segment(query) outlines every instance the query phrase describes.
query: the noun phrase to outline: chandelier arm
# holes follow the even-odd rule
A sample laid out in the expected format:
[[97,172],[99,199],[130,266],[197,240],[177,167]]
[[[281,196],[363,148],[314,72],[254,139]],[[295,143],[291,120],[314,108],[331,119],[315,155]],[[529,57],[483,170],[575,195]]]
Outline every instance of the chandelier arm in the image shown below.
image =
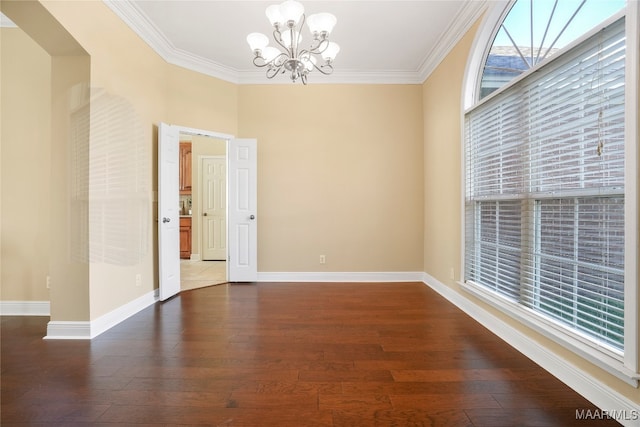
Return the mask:
[[[329,44],[328,39],[326,36],[321,37],[323,38],[316,39],[312,42],[311,46],[308,51],[311,53],[317,54],[321,54],[327,49]],[[318,45],[314,46],[314,44],[316,41]],[[324,47],[321,49],[323,45],[324,43]]]
[[281,67],[286,63],[289,58],[288,54],[282,52],[270,61],[274,66]]
[[267,78],[271,79],[281,72],[285,71],[283,68],[287,61],[288,57],[286,53],[281,53],[266,64],[270,66],[269,67],[266,72]]
[[[269,65],[269,62],[266,62],[264,58],[261,56],[255,56],[253,60],[253,64],[257,67],[259,67],[261,68],[266,66]],[[263,63],[258,62],[258,60],[261,60]]]
[[296,48],[295,50],[296,45],[298,42],[297,37],[294,41],[295,27],[289,27],[288,29],[289,33],[290,47],[286,50],[289,52],[289,56],[292,58],[296,58],[295,52]]
[[314,52],[310,50],[304,49],[302,49],[296,57],[297,59],[301,59],[302,58],[306,55],[310,57]]
[[281,69],[284,73],[283,66],[284,64],[279,65],[274,65],[272,60],[272,65],[271,67],[267,69],[266,73],[267,79],[271,79],[277,75],[281,72]]
[[[313,64],[315,69],[316,69],[325,75],[329,75],[333,73],[333,66],[329,63],[325,63],[327,64],[322,65],[319,67],[315,64]],[[328,71],[324,70],[325,67],[326,69],[327,67]]]
[[271,60],[267,62],[264,57],[260,56],[255,56],[253,60],[253,64],[257,67],[261,68],[269,66],[280,68],[282,67],[288,58],[288,55],[284,53],[280,53],[280,54]]
[[[301,41],[302,33],[306,19],[306,15],[303,13],[301,17],[301,22],[299,27],[297,39],[295,45],[295,49],[292,53],[292,57],[298,57],[298,49],[300,45]],[[293,41],[293,36],[296,32],[292,30],[292,39]],[[292,51],[294,48],[293,42],[292,41]],[[296,27],[297,26],[292,27],[295,29]]]
[[286,47],[282,41],[282,34],[276,26],[276,29],[273,31],[273,35],[274,39],[278,45],[280,45],[285,51],[289,52],[289,48]]

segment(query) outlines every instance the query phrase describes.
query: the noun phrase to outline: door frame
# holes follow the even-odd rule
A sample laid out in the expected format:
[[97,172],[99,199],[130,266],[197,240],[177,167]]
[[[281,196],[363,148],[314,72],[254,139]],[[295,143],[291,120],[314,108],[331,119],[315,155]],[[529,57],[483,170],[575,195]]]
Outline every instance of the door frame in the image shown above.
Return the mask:
[[[187,127],[179,125],[170,125],[176,128],[179,134],[184,134],[202,136],[216,138],[225,141],[226,146],[225,151],[228,157],[229,141],[235,139],[234,135],[219,132]],[[225,276],[225,280],[229,280],[229,268],[228,263],[229,262],[225,261],[225,269],[226,267]],[[226,247],[226,258],[228,261],[228,241]],[[229,172],[227,167],[226,176],[228,182],[228,177]],[[227,240],[228,238],[228,224],[227,222]]]

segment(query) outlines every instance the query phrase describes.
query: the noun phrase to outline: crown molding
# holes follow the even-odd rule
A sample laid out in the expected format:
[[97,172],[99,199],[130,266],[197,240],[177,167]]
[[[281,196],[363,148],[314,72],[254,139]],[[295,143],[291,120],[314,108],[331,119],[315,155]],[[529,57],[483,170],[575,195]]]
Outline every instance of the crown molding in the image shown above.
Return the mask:
[[169,63],[214,77],[231,83],[240,84],[240,71],[226,66],[180,49],[175,48],[173,52],[166,59]]
[[103,0],[103,3],[106,5],[145,42],[159,55],[164,59],[168,61],[172,53],[177,49],[164,36],[133,3],[127,0]]
[[424,82],[462,38],[471,27],[482,15],[488,8],[489,4],[489,0],[466,1],[456,15],[451,26],[441,36],[436,43],[434,48],[425,56],[418,71],[419,81]]
[[[267,80],[262,70],[244,71],[231,68],[175,47],[147,17],[130,0],[102,0],[106,5],[147,44],[168,63],[198,72],[236,84],[291,84],[290,80],[285,75]],[[440,37],[434,49],[427,54],[417,71],[384,70],[376,71],[350,70],[335,70],[330,79],[318,73],[310,76],[309,84],[422,84],[487,7],[488,0],[477,0],[464,3],[454,20],[454,24]]]

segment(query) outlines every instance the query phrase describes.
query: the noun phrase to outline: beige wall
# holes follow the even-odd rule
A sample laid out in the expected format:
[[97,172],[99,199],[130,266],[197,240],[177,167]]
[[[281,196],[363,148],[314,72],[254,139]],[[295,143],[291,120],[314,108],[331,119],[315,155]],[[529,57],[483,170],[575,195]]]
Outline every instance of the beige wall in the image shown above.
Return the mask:
[[0,33],[0,58],[1,70],[0,77],[1,103],[0,108],[2,116],[0,141],[1,159],[1,240],[2,256],[0,286],[0,300],[24,300],[45,301],[49,299],[49,293],[45,285],[46,277],[49,273],[50,218],[50,201],[49,196],[51,164],[51,56],[19,28],[1,28]]
[[432,73],[423,85],[424,125],[425,212],[424,221],[424,270],[442,282],[450,281],[452,269],[458,280],[461,264],[460,250],[461,246],[461,191],[462,161],[461,130],[461,95],[465,66],[473,38],[475,27],[449,54],[436,70]]
[[238,110],[237,85],[210,77],[190,70],[171,65],[166,65],[167,71],[165,88],[167,115],[170,124],[234,135],[237,135]]
[[[258,138],[258,270],[262,272],[329,272],[422,271],[423,212],[422,117],[421,87],[417,85],[244,85],[239,87],[239,136]],[[318,264],[320,254],[327,256],[325,265]]]
[[51,169],[50,190],[51,211],[50,220],[51,241],[49,270],[51,277],[50,299],[52,320],[86,321],[90,315],[89,297],[90,293],[89,270],[89,235],[90,231],[88,190],[90,170],[89,119],[89,57],[78,52],[77,56],[52,56],[52,101],[51,105],[52,117]]
[[[461,93],[466,63],[477,27],[477,24],[455,47],[429,77],[423,86],[424,121],[425,217],[424,250],[424,268],[427,273],[459,294],[461,298],[469,299],[480,309],[486,310],[518,330],[543,350],[554,354],[561,360],[582,370],[640,405],[640,389],[631,387],[569,351],[516,322],[462,290],[457,283],[463,257],[461,240],[462,218],[462,126],[462,105]],[[450,278],[450,268],[455,271],[455,280]]]

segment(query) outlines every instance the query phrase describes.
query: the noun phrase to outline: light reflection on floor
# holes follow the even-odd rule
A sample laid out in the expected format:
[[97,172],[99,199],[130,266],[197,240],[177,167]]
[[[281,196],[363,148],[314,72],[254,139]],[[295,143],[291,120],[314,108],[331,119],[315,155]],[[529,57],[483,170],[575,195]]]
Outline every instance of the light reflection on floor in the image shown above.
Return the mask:
[[226,261],[204,261],[180,260],[181,284],[181,291],[188,290],[224,283],[226,283]]

